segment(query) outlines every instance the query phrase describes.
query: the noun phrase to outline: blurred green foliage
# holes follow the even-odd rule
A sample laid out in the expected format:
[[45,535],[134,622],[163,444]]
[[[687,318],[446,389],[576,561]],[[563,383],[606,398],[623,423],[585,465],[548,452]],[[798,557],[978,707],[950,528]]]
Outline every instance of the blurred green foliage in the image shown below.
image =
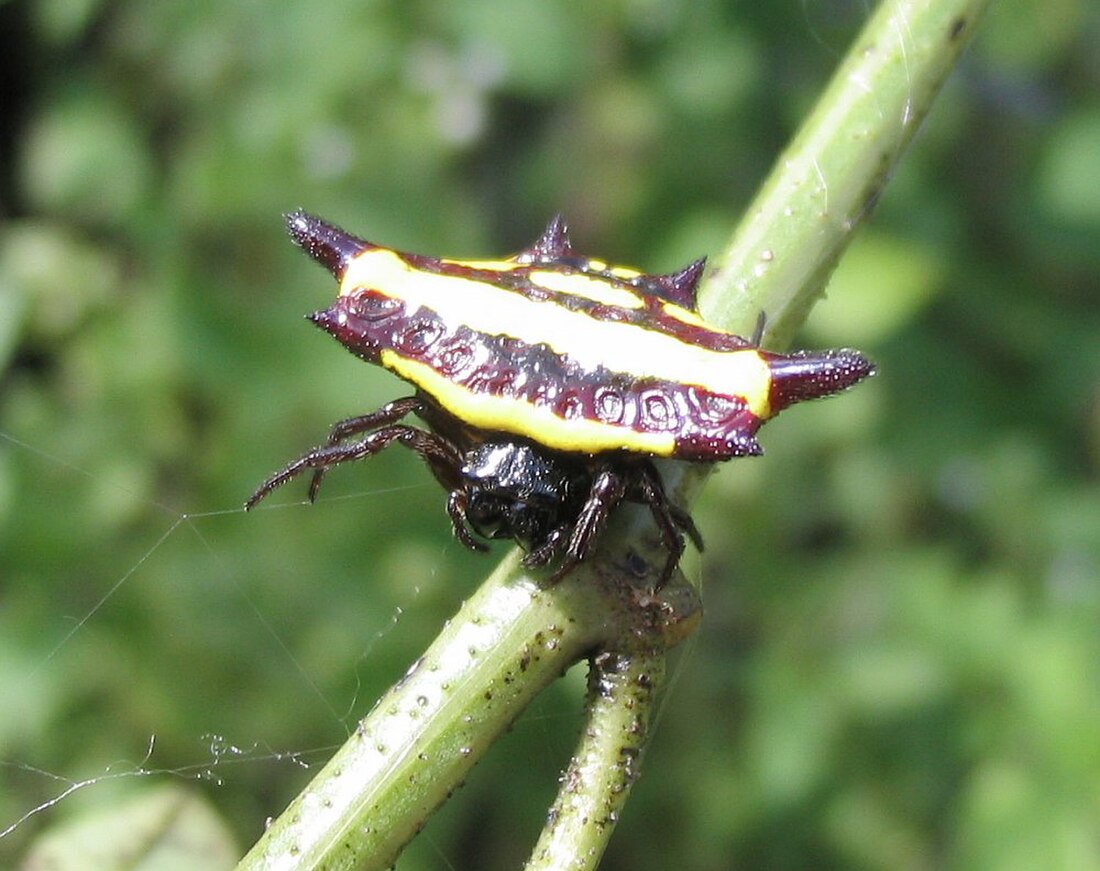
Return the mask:
[[[218,809],[244,847],[299,788],[384,687],[396,680],[490,563],[451,542],[439,492],[421,467],[400,453],[331,475],[320,504],[238,512],[255,483],[323,435],[330,423],[402,394],[399,382],[359,362],[300,320],[335,288],[284,239],[279,214],[300,205],[382,243],[440,255],[497,255],[528,243],[553,211],[564,211],[580,249],[657,272],[718,247],[863,20],[863,3],[484,0],[291,4],[8,0],[0,9],[5,76],[0,170],[0,686],[0,830],[84,778],[101,778],[0,838],[5,866],[45,827],[151,787],[165,780],[189,783]],[[712,479],[696,515],[710,547],[692,569],[702,581],[709,618],[681,655],[655,744],[605,863],[605,868],[1100,868],[1100,116],[1100,10],[1085,0],[1003,0],[994,7],[810,323],[803,345],[857,344],[879,362],[880,377],[840,400],[793,409],[764,432],[767,459],[732,463]],[[574,738],[581,681],[573,674],[540,701],[401,859],[400,868],[517,867],[533,842]]]

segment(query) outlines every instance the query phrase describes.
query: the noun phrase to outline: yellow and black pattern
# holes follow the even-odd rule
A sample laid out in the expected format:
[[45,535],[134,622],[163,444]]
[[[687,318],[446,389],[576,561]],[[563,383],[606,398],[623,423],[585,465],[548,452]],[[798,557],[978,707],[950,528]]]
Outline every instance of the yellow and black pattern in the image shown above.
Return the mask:
[[835,393],[868,375],[872,366],[857,352],[844,350],[813,354],[779,355],[760,350],[743,338],[709,327],[694,310],[694,289],[702,271],[702,260],[673,275],[649,275],[574,254],[559,218],[531,248],[504,260],[465,261],[406,254],[357,239],[311,216],[298,212],[288,218],[292,236],[342,282],[334,305],[311,318],[357,355],[381,365],[413,384],[446,412],[474,430],[520,435],[553,450],[590,455],[614,451],[697,460],[719,460],[761,452],[754,435],[761,424],[793,401]]

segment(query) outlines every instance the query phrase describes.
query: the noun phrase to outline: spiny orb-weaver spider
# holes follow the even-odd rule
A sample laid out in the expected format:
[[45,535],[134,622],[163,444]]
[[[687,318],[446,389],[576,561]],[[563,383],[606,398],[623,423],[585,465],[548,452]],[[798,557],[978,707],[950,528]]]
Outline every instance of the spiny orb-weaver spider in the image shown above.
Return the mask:
[[[797,401],[836,394],[873,373],[873,366],[861,353],[849,349],[781,354],[759,349],[759,336],[748,340],[708,325],[695,311],[695,289],[705,265],[702,259],[673,274],[650,275],[575,253],[561,217],[555,217],[534,245],[507,259],[471,261],[437,258],[400,252],[367,242],[300,210],[286,217],[291,238],[341,282],[336,302],[309,318],[364,360],[385,367],[413,385],[416,393],[335,425],[326,441],[264,481],[245,504],[250,509],[270,492],[306,470],[314,471],[308,494],[312,502],[328,467],[371,456],[395,442],[418,454],[448,494],[447,509],[456,537],[471,550],[488,550],[482,539],[515,539],[526,552],[522,564],[536,568],[558,561],[550,581],[560,579],[589,556],[614,510],[623,500],[648,505],[668,554],[657,581],[662,586],[675,570],[688,536],[700,550],[703,542],[689,514],[670,500],[652,458],[664,457],[709,463],[763,452],[754,435],[763,422]],[[412,413],[423,419],[427,429],[400,422]]]

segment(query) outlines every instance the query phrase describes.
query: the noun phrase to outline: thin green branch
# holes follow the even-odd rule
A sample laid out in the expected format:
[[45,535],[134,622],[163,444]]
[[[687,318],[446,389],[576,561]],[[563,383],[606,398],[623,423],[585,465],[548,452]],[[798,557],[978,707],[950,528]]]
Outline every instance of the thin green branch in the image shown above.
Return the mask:
[[653,705],[666,673],[666,649],[643,648],[630,653],[605,653],[593,658],[589,678],[588,727],[582,730],[580,742],[561,781],[562,785],[526,871],[585,871],[598,865],[631,788],[638,777],[643,753],[649,738]]
[[972,33],[989,0],[889,0],[879,6],[856,39],[809,116],[779,159],[717,261],[701,292],[701,311],[713,324],[748,335],[761,310],[767,314],[766,344],[777,349],[787,346],[821,293],[837,262],[861,222],[867,218],[890,175]]
[[428,650],[380,700],[350,738],[265,833],[237,867],[245,869],[389,869],[404,846],[494,742],[545,686],[614,637],[617,648],[636,647],[639,640],[662,649],[679,642],[698,622],[701,613],[693,588],[676,584],[660,599],[644,595],[588,564],[555,586],[545,588],[521,571],[514,551],[465,604]]
[[[881,3],[855,40],[806,120],[776,163],[700,289],[700,310],[710,322],[742,335],[749,335],[762,311],[767,316],[763,344],[771,349],[786,349],[825,288],[831,273],[862,222],[867,219],[892,172],[975,29],[989,0],[889,0]],[[670,466],[668,476],[685,506],[691,504],[710,468]]]

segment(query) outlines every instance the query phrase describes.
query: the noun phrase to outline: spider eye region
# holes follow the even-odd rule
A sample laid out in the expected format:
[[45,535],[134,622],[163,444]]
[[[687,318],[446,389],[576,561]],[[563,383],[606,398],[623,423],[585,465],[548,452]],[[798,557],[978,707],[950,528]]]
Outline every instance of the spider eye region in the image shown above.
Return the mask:
[[512,538],[529,551],[541,545],[569,509],[572,495],[583,477],[583,470],[567,468],[569,464],[525,443],[514,441],[494,441],[477,445],[466,453],[460,472],[461,485],[467,496],[466,518],[476,533],[490,539]]
[[557,515],[554,506],[534,504],[508,498],[474,487],[469,490],[466,517],[472,529],[479,535],[487,539],[512,539],[526,550],[530,551],[545,541]]

